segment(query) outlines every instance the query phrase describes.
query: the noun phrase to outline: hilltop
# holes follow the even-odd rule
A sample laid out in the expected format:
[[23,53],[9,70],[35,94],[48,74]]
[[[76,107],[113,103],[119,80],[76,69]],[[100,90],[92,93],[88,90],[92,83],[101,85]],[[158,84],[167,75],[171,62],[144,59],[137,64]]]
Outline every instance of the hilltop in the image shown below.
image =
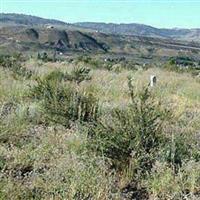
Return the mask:
[[1,13],[0,16],[0,22],[5,25],[10,25],[8,24],[15,25],[26,25],[30,26],[39,25],[49,24],[56,25],[64,25],[66,26],[70,24],[57,20],[51,19],[45,19],[40,17],[29,15],[22,14],[10,13]]

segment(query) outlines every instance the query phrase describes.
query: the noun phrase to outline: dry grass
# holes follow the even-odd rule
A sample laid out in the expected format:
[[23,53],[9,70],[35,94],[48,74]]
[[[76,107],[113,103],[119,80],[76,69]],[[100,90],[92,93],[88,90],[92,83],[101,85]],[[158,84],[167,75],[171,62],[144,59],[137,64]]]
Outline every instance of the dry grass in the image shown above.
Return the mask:
[[[34,85],[34,77],[30,80],[15,80],[10,72],[0,69],[0,106],[7,102],[16,102],[18,108],[16,113],[10,113],[0,122],[0,167],[1,171],[0,176],[0,199],[53,199],[67,199],[71,200],[76,199],[92,199],[96,200],[121,199],[119,189],[130,183],[133,176],[132,171],[132,165],[126,168],[118,174],[113,170],[108,170],[109,166],[106,159],[102,156],[98,156],[93,152],[87,150],[87,128],[79,124],[74,124],[69,130],[61,126],[45,126],[40,123],[39,104],[29,99],[26,95],[29,90],[29,86]],[[158,81],[156,86],[152,90],[157,99],[161,101],[164,106],[170,106],[177,121],[169,128],[168,126],[166,132],[170,132],[172,128],[178,132],[185,133],[191,136],[196,134],[199,138],[200,128],[200,81],[187,74],[182,74],[171,72],[156,68],[134,71],[123,70],[119,73],[111,71],[97,69],[91,71],[92,81],[83,81],[80,85],[80,90],[87,90],[92,92],[99,98],[100,104],[104,109],[109,109],[115,107],[125,107],[130,101],[127,80],[128,75],[132,77],[136,90],[140,90],[144,85],[148,85],[150,75],[156,75]],[[185,168],[174,177],[173,173],[168,166],[154,166],[156,168],[144,183],[147,187],[153,199],[173,199],[176,192],[176,198],[180,198],[182,190],[189,189],[191,193],[200,190],[200,186],[197,179],[200,177],[198,170],[200,165],[192,161],[184,164]],[[63,71],[70,71],[74,68],[74,63],[40,63],[34,60],[30,60],[25,63],[26,67],[34,71],[36,75],[41,77],[50,72],[56,69]],[[32,107],[33,116],[26,115],[26,107]],[[190,164],[194,167],[193,171],[188,170]],[[1,140],[7,136],[7,141]],[[9,122],[5,127],[5,122],[9,120]]]

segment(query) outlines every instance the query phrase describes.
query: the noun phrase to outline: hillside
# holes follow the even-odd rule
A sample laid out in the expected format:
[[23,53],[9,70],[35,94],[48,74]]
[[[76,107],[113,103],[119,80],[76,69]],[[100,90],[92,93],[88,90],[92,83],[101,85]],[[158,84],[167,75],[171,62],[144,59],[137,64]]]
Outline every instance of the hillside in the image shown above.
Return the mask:
[[87,31],[93,32],[97,31],[108,34],[133,35],[150,37],[163,38],[171,39],[172,38],[178,40],[200,41],[200,29],[174,29],[170,29],[156,28],[151,26],[140,24],[135,23],[125,24],[105,23],[87,22],[80,22],[72,24],[65,22],[57,20],[51,19],[46,19],[39,17],[29,15],[9,13],[8,14],[2,13],[0,15],[0,25],[3,26],[11,26],[15,25],[26,26],[41,26],[52,25],[60,27],[64,27],[68,29],[82,30]]
[[[162,29],[158,29],[149,26],[137,24],[122,24],[118,25],[114,24],[94,23],[87,23],[69,24],[56,20],[43,19],[43,18],[26,15],[16,14],[1,14],[0,19],[0,53],[12,53],[17,51],[29,54],[43,51],[50,52],[62,52],[62,54],[91,53],[89,54],[104,53],[108,55],[122,57],[122,56],[129,57],[143,63],[165,60],[172,56],[188,55],[196,60],[200,60],[200,43],[187,40],[184,41],[180,39],[185,37],[186,33],[189,38],[190,30],[172,29],[174,30]],[[190,38],[198,37],[198,29],[195,35],[190,32]]]
[[133,35],[144,36],[152,37],[167,38],[171,38],[179,40],[190,40],[190,41],[194,40],[199,41],[200,39],[200,29],[161,29],[146,25],[133,23],[129,24],[121,24],[107,23],[109,24],[103,23],[83,22],[81,23],[76,23],[75,25],[85,28],[93,29],[94,30],[109,34]]
[[107,51],[101,43],[97,42],[94,38],[87,34],[79,31],[75,31],[59,29],[55,28],[36,28],[29,26],[30,27],[16,26],[10,26],[6,27],[0,28],[0,50],[16,51],[17,50],[22,52],[27,51],[34,51],[47,50],[45,51],[55,50],[63,52],[74,51],[95,51],[93,52],[100,51]]
[[88,53],[92,54],[99,53],[107,53],[107,55],[112,54],[122,56],[128,56],[133,58],[139,60],[147,62],[152,62],[155,58],[159,58],[161,60],[171,56],[186,55],[187,54],[196,59],[200,59],[200,43],[195,43],[186,41],[182,42],[174,40],[165,39],[161,38],[156,38],[136,36],[118,35],[106,34],[98,32],[88,32],[76,30],[71,30],[60,28],[53,27],[23,26],[9,26],[0,28],[0,53],[13,52],[17,51],[26,53],[33,53],[43,51],[49,52],[56,51],[64,53],[62,54],[75,53]]

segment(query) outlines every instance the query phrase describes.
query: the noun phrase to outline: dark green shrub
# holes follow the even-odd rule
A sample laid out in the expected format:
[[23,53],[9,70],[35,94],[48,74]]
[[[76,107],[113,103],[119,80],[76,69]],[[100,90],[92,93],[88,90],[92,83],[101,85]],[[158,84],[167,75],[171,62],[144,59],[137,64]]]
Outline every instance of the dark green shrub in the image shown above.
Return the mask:
[[48,55],[47,52],[42,52],[44,53],[38,53],[37,55],[37,59],[42,61],[45,62],[55,62],[59,60],[61,60],[57,58],[57,55],[55,51],[52,55]]
[[34,73],[30,70],[25,69],[27,68],[20,66],[22,65],[15,65],[14,67],[13,65],[12,72],[13,72],[13,76],[16,78],[21,77],[23,77],[27,79],[31,78],[31,77],[33,74]]
[[6,162],[4,157],[0,156],[0,170],[2,170],[5,165]]
[[174,58],[170,58],[169,61],[170,66],[171,65],[175,65],[176,64],[176,60]]
[[71,121],[76,121],[78,120],[82,122],[89,122],[95,120],[96,120],[98,108],[96,100],[93,96],[89,95],[83,95],[76,92],[75,92],[73,88],[65,88],[59,89],[57,88],[53,91],[51,91],[50,95],[46,96],[43,105],[44,112],[47,119],[53,122],[64,125],[65,126],[69,126]]
[[105,119],[98,122],[93,128],[91,132],[92,146],[101,154],[115,161],[116,160],[121,163],[128,163],[130,159],[135,158],[139,164],[139,168],[143,170],[150,169],[153,163],[159,155],[159,150],[165,142],[166,138],[163,132],[163,124],[169,113],[163,109],[161,105],[155,100],[148,87],[144,89],[137,93],[135,93],[134,88],[129,80],[130,94],[132,101],[128,106],[122,109],[117,108],[112,110],[111,113],[110,119]]
[[90,69],[89,68],[81,67],[75,67],[70,74],[66,74],[65,76],[66,80],[73,81],[77,83],[78,84],[80,84],[82,81],[87,80],[91,80],[91,76],[89,75],[90,71]]
[[97,120],[98,108],[98,102],[96,98],[91,94],[86,94],[79,92],[74,88],[70,86],[65,86],[61,84],[59,79],[49,79],[48,75],[44,80],[37,79],[37,85],[31,89],[31,96],[33,96],[37,99],[42,100],[42,108],[44,116],[45,116],[46,122],[50,121],[56,123],[61,124],[68,127],[72,121],[89,122]]
[[45,52],[44,52],[41,57],[41,60],[45,62],[49,61],[48,60],[48,54]]
[[187,57],[177,56],[179,57],[173,57],[169,58],[168,62],[164,65],[164,68],[170,71],[181,72],[187,72],[196,73],[196,70],[198,70],[198,67],[195,65],[197,65],[196,61],[191,58]]
[[33,73],[31,70],[29,70],[22,66],[22,61],[23,63],[24,59],[21,54],[13,54],[15,55],[10,56],[12,55],[1,55],[0,58],[0,66],[1,66],[6,69],[9,69],[14,74],[12,74],[14,78],[17,78],[22,77],[27,79],[31,77]]
[[173,64],[181,65],[186,66],[193,66],[194,64],[194,60],[192,58],[188,57],[180,56],[176,56],[178,57],[171,57],[169,60],[170,63]]
[[92,58],[88,56],[81,56],[77,58],[77,61],[86,63],[87,64],[91,62]]
[[58,70],[56,70],[48,74],[45,78],[47,81],[52,81],[50,80],[54,81],[52,80],[57,81],[61,81],[65,79],[66,77],[65,73],[62,72]]
[[[44,83],[50,81],[55,81],[59,82],[64,81],[69,81],[74,82],[78,84],[85,80],[91,80],[91,76],[89,75],[90,71],[90,69],[83,67],[76,67],[70,72],[72,73],[64,73],[58,70],[55,70],[45,76],[42,81],[41,88]],[[40,86],[41,79],[39,78],[38,77],[37,81],[39,84]]]
[[37,58],[39,60],[41,60],[41,55],[38,51]]
[[165,148],[163,150],[164,161],[166,161],[176,170],[180,168],[184,162],[186,162],[190,160],[193,160],[198,162],[200,159],[200,155],[199,151],[198,142],[195,142],[196,138],[195,138],[191,135],[188,136],[188,133],[182,132],[184,133],[176,133],[172,134],[171,138],[168,138],[168,142],[165,144]]
[[170,60],[169,62],[164,65],[164,69],[166,69],[168,71],[181,72],[182,70],[175,64],[173,60],[172,61]]
[[101,62],[97,59],[87,56],[81,56],[77,58],[78,63],[79,62],[82,62],[91,66],[95,68],[99,68],[101,66]]

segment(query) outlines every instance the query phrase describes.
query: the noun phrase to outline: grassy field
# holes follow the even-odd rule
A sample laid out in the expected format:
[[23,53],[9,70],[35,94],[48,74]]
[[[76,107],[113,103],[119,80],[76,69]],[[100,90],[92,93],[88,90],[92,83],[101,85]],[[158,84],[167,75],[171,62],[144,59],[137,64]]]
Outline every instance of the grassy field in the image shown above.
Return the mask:
[[[180,73],[159,68],[153,67],[146,69],[129,70],[121,68],[108,70],[104,68],[98,68],[86,63],[76,61],[72,62],[44,62],[34,59],[19,62],[15,61],[9,67],[1,62],[0,71],[0,194],[0,199],[36,199],[57,200],[61,199],[72,200],[145,199],[160,200],[196,199],[200,198],[200,85],[200,77],[193,77],[190,72]],[[152,89],[148,87],[150,75],[157,75],[157,84]],[[32,73],[27,77],[27,71]],[[15,68],[16,64],[22,67]]]

